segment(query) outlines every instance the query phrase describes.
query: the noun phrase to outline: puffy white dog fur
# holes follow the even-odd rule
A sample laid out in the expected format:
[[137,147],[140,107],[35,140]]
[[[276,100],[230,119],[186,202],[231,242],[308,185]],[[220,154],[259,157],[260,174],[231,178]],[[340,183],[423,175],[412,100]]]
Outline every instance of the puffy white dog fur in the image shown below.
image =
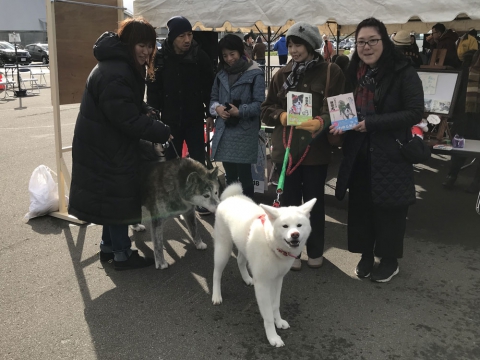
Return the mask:
[[[221,287],[221,279],[223,271],[231,255],[233,244],[238,248],[237,262],[241,275],[247,285],[253,284],[258,305],[264,321],[264,325],[267,338],[271,345],[278,347],[285,345],[276,331],[275,326],[280,329],[286,329],[290,327],[287,321],[282,319],[279,311],[281,290],[283,279],[293,264],[294,258],[301,254],[311,230],[309,215],[317,199],[311,200],[299,207],[292,207],[275,208],[261,204],[257,205],[249,198],[242,194],[242,188],[240,184],[232,184],[226,188],[221,197],[221,201],[217,209],[214,230],[214,266],[212,300],[213,304],[217,305],[222,303]],[[247,272],[247,261],[252,275]]]

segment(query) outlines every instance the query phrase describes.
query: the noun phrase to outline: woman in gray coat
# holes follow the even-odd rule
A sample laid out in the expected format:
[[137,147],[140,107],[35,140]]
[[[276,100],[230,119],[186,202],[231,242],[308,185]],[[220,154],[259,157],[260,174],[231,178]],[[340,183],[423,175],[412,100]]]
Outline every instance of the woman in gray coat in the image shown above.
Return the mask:
[[254,188],[250,165],[257,162],[258,138],[258,133],[260,126],[260,107],[265,98],[264,74],[257,64],[245,56],[242,40],[237,35],[229,34],[219,41],[219,68],[212,89],[210,105],[210,113],[216,116],[215,125],[215,132],[212,142],[212,160],[223,162],[227,185],[239,181],[242,185],[245,196],[253,197]]

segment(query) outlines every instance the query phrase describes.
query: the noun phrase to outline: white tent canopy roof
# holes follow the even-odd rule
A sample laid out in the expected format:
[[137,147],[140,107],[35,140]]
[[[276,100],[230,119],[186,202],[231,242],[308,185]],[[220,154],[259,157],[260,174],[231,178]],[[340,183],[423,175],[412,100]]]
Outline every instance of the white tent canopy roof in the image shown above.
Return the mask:
[[408,22],[411,18],[416,16],[424,23],[448,22],[453,20],[460,14],[465,14],[471,19],[480,21],[480,0],[474,0],[333,0],[185,0],[134,0],[134,16],[142,16],[149,20],[155,27],[165,27],[169,18],[179,15],[185,16],[192,24],[201,23],[208,28],[215,28],[222,27],[227,21],[234,27],[250,28],[259,21],[266,26],[283,26],[288,20],[305,21],[312,24],[321,25],[329,21],[334,21],[341,25],[355,25],[369,17],[375,17],[387,24],[403,24]]

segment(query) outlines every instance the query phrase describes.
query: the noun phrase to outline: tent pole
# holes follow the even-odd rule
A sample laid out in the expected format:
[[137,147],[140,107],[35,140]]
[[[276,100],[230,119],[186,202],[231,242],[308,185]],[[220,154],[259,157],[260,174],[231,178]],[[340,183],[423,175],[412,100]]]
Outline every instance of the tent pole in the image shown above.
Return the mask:
[[337,24],[337,35],[336,48],[336,52],[338,56],[339,52],[340,34],[341,25]]
[[268,52],[267,66],[265,70],[266,71],[267,81],[268,86],[270,83],[270,67],[271,63],[270,58],[270,54],[271,36],[271,28],[272,27],[268,26],[268,34],[267,38]]

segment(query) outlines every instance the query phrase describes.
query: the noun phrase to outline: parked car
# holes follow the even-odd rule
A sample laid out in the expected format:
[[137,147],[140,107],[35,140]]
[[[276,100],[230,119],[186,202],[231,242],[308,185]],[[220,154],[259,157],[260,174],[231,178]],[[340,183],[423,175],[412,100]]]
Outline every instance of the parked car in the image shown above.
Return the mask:
[[15,47],[11,43],[4,41],[0,41],[0,66],[4,66],[6,64],[14,64],[17,62],[22,65],[29,65],[31,62],[31,56],[28,51],[24,50],[17,49],[17,60],[15,57]]
[[49,62],[49,53],[48,44],[42,43],[38,43],[36,44],[30,44],[25,47],[28,52],[30,53],[32,61],[40,61],[44,64],[48,64]]

